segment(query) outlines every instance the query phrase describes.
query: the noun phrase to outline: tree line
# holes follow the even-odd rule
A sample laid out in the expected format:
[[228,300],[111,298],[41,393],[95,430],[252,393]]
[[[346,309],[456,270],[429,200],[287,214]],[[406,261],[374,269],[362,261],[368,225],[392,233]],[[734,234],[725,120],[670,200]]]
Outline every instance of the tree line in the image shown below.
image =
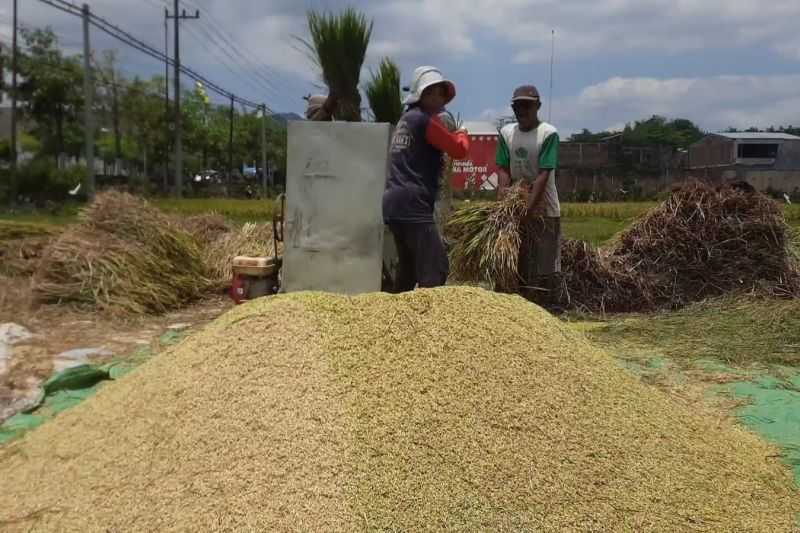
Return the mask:
[[[166,176],[172,162],[174,106],[167,107],[164,76],[154,76],[148,79],[122,74],[114,51],[107,51],[91,59],[95,84],[94,112],[96,131],[95,155],[105,163],[108,172],[149,177]],[[83,55],[65,53],[51,28],[23,28],[20,32],[22,46],[19,50],[17,99],[20,120],[28,126],[20,138],[19,149],[28,154],[37,166],[46,161],[63,168],[65,160],[78,160],[84,153],[84,119],[85,101],[83,87]],[[228,171],[229,106],[212,103],[201,86],[196,86],[182,93],[184,167],[189,175],[208,169]],[[261,120],[259,111],[235,108],[234,113],[233,163],[236,167],[261,161]],[[267,122],[267,158],[273,169],[285,174],[286,156],[286,132],[284,123],[270,118]],[[6,139],[0,142],[0,156],[7,161],[11,155],[10,141]],[[10,65],[9,52],[4,51],[2,59],[5,65]]]

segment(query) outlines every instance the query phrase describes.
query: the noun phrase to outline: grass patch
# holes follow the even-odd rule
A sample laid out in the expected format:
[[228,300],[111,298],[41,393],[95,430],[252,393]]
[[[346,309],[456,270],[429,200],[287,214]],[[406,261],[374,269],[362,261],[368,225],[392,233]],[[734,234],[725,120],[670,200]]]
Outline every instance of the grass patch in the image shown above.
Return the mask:
[[769,300],[750,297],[727,297],[692,305],[683,310],[622,318],[582,325],[591,339],[618,354],[653,351],[678,360],[717,359],[733,365],[745,365],[755,363],[793,365],[800,365],[800,300]]
[[271,221],[276,203],[272,200],[227,199],[221,198],[199,198],[183,199],[159,198],[150,200],[157,207],[166,212],[188,216],[215,213],[237,222],[258,222]]
[[655,202],[605,202],[601,203],[561,203],[562,218],[568,219],[604,218],[619,221],[628,221],[634,218],[641,216],[649,210],[658,206],[659,204]]
[[[642,215],[648,210],[659,205],[655,202],[608,202],[604,203],[562,203],[562,229],[566,238],[585,240],[596,246],[603,244],[616,234],[629,226],[632,220]],[[274,200],[258,200],[211,198],[191,198],[178,200],[171,198],[154,198],[149,201],[165,212],[188,216],[217,213],[237,223],[252,222],[271,222],[275,206]],[[10,221],[16,223],[29,223],[39,225],[63,225],[76,222],[78,206],[72,204],[61,208],[57,213],[42,211],[22,213],[0,212],[0,221]],[[800,232],[800,205],[785,205],[785,213],[787,222]]]
[[562,219],[562,230],[564,238],[587,241],[596,247],[602,245],[628,226],[629,222],[609,218],[595,217],[590,218],[566,218]]
[[800,226],[800,204],[792,204],[790,205],[785,205],[784,212],[787,222],[795,226]]
[[60,228],[56,225],[39,222],[25,222],[5,220],[0,219],[0,241],[22,239],[30,237],[39,237],[53,235],[59,232]]

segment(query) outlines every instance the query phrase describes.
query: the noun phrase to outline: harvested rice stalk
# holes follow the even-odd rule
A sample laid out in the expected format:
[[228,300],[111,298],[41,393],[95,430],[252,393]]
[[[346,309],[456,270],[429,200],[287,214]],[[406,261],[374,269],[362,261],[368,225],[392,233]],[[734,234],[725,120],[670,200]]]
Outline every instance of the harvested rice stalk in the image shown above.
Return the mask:
[[[243,226],[221,235],[204,249],[203,259],[216,286],[221,287],[229,285],[232,279],[232,261],[234,257],[241,255],[259,257],[270,257],[274,256],[273,233],[272,226],[268,224],[246,223]],[[279,243],[279,254],[282,254],[282,245]]]
[[643,278],[630,271],[616,258],[594,248],[587,242],[577,240],[567,239],[562,242],[561,253],[562,272],[569,296],[569,307],[579,311],[605,313],[640,311],[653,307],[650,287],[645,283]]
[[0,241],[0,275],[13,276],[21,276],[28,277],[33,275],[36,270],[43,251],[48,244],[55,238],[51,236],[34,236],[4,241]]
[[216,213],[197,215],[184,218],[178,218],[177,222],[181,227],[195,238],[202,246],[206,246],[212,243],[224,234],[231,232],[234,228],[224,216]]
[[789,250],[791,234],[779,203],[759,193],[747,192],[730,187],[713,188],[707,184],[692,182],[674,191],[667,201],[640,219],[622,234],[610,253],[653,288],[656,305],[667,307],[680,307],[689,303],[732,292],[755,291],[800,296],[796,262]]
[[193,237],[181,229],[167,216],[141,199],[123,193],[107,192],[98,195],[95,201],[80,214],[80,223],[63,234],[45,249],[41,263],[35,277],[34,291],[38,300],[44,302],[70,302],[116,314],[160,313],[177,308],[199,297],[209,286],[206,269],[202,260],[200,247]]
[[519,250],[521,242],[521,222],[527,208],[527,202],[522,190],[518,188],[511,188],[503,199],[499,201],[464,205],[455,211],[448,223],[446,232],[451,242],[450,258],[451,272],[455,279],[463,281],[482,281],[504,289],[513,289],[519,285],[518,264]]
[[282,295],[241,305],[196,334],[0,452],[0,527],[5,531],[514,531],[739,531],[771,533],[794,531],[800,502],[789,467],[782,463],[777,449],[699,405],[680,403],[623,370],[613,359],[541,309],[519,298],[476,289],[448,287],[399,295],[373,294],[354,298],[316,293]]

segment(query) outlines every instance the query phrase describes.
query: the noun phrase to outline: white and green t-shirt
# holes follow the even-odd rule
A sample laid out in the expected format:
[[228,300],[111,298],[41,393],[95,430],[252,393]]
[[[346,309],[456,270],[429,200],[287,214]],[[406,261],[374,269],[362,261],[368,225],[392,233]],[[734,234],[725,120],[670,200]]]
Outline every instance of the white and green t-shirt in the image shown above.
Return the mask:
[[537,179],[540,170],[550,169],[548,181],[544,191],[542,200],[545,210],[545,216],[552,217],[560,217],[560,206],[555,178],[558,163],[559,137],[555,127],[542,121],[537,127],[527,132],[521,131],[516,123],[507,125],[501,129],[496,152],[496,162],[498,166],[510,169],[510,175],[512,183],[523,180],[531,184]]

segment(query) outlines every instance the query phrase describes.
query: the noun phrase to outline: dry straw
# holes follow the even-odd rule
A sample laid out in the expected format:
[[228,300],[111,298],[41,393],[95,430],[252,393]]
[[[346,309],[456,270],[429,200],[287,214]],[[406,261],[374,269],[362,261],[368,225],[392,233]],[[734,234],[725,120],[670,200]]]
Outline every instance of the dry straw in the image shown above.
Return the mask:
[[[272,257],[275,253],[273,241],[273,230],[271,224],[246,223],[240,227],[219,235],[216,239],[208,244],[203,250],[203,261],[208,267],[211,277],[217,286],[228,286],[232,279],[232,259],[237,256]],[[279,242],[278,254],[282,254],[282,246]]]
[[50,303],[68,302],[116,314],[143,313],[158,313],[177,308],[199,297],[210,286],[206,268],[202,260],[200,247],[194,238],[165,215],[142,199],[126,194],[111,191],[99,194],[94,202],[81,212],[79,223],[66,231],[45,249],[35,280],[34,290],[38,301]]
[[[791,249],[791,231],[778,204],[764,195],[726,187],[714,188],[706,184],[691,182],[675,190],[665,202],[640,218],[606,249],[596,250],[585,242],[567,240],[562,248],[562,269],[573,308],[594,312],[626,312],[678,307],[710,297],[733,293],[754,292],[782,297],[800,296],[800,277],[795,256]],[[485,281],[496,285],[515,280],[521,228],[519,221],[525,209],[515,207],[513,198],[505,201],[464,206],[455,213],[449,228],[452,243],[451,256],[454,279],[465,281]]]
[[476,289],[450,287],[399,295],[374,294],[355,298],[309,293],[264,298],[235,309],[200,332],[0,452],[0,530],[9,531],[713,531],[792,532],[800,504],[790,471],[770,444],[697,406],[683,404],[644,384],[553,317],[520,298]]
[[221,236],[234,230],[232,224],[222,215],[213,212],[208,214],[196,215],[185,218],[176,216],[176,222],[186,231],[194,237],[202,246],[206,246],[212,243]]
[[452,274],[455,279],[467,281],[485,281],[491,285],[506,288],[513,288],[519,286],[518,258],[522,232],[522,218],[526,210],[526,199],[520,188],[512,188],[500,202],[467,204],[454,211],[446,227],[446,232],[451,244],[450,257]]

